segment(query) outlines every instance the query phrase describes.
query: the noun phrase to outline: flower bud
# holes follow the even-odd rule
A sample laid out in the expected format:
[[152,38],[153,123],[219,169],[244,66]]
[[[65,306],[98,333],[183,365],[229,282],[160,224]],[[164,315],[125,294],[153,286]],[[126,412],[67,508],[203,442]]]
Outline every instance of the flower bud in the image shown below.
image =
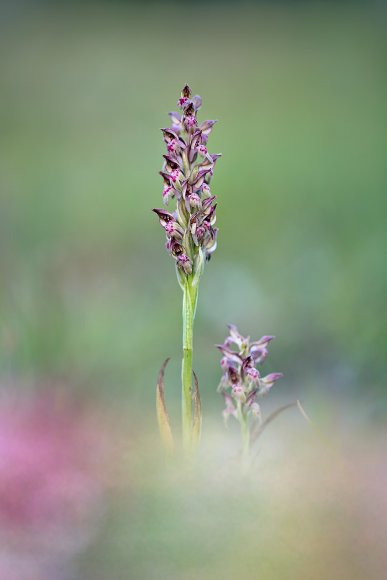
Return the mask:
[[190,101],[189,100],[191,96],[191,90],[189,86],[185,85],[182,90],[180,98],[178,100],[177,105],[181,108],[183,108],[187,106],[187,105]]
[[181,240],[184,234],[184,232],[180,225],[179,225],[177,221],[168,221],[164,227],[167,236],[172,237],[176,237],[176,238]]
[[192,92],[188,84],[186,84],[183,88],[181,93],[181,97],[190,98],[192,94]]
[[260,376],[260,374],[258,370],[254,367],[251,367],[247,368],[245,373],[247,378],[253,382],[257,382]]
[[177,151],[178,147],[178,142],[176,139],[172,139],[167,145],[167,149],[169,153],[174,153]]

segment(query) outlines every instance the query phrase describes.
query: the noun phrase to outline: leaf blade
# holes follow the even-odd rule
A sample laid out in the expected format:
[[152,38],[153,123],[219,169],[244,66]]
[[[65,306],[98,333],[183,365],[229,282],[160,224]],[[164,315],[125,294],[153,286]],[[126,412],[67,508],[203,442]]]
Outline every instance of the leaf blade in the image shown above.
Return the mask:
[[261,423],[254,429],[251,435],[251,440],[253,444],[256,441],[265,429],[276,417],[286,410],[293,407],[297,407],[300,413],[306,421],[310,424],[312,424],[312,422],[302,406],[299,400],[295,401],[296,402],[289,403],[279,408],[274,411]]
[[285,405],[279,408],[274,411],[261,423],[254,429],[251,435],[251,442],[254,443],[262,433],[269,424],[279,415],[286,410],[295,406],[297,406],[297,402],[293,402]]
[[169,417],[165,403],[164,390],[164,379],[165,369],[170,359],[171,358],[167,358],[162,365],[159,372],[156,390],[156,407],[158,423],[161,439],[166,450],[171,455],[174,451],[174,442]]

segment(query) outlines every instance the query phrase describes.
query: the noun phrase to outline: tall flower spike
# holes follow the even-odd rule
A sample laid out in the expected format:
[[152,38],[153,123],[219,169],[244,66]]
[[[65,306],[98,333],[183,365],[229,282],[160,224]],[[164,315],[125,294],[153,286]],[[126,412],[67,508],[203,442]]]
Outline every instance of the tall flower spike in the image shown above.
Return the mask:
[[[198,125],[197,113],[202,101],[198,95],[193,96],[189,85],[184,85],[177,103],[181,113],[173,112],[169,114],[172,122],[170,127],[162,129],[163,136],[167,151],[160,173],[163,179],[163,203],[168,206],[170,199],[174,200],[177,229],[167,228],[160,217],[160,222],[165,231],[167,239],[166,248],[175,260],[180,282],[182,276],[201,274],[204,261],[209,259],[215,250],[218,230],[215,226],[216,220],[216,196],[210,194],[210,184],[219,154],[209,154],[207,147],[208,137],[216,121],[207,120]],[[182,232],[182,251],[183,259],[172,252],[171,238],[175,236],[176,230]],[[153,209],[159,216],[165,210]]]
[[163,191],[162,196],[164,205],[173,205],[170,211],[154,208],[166,236],[165,247],[175,261],[178,280],[183,292],[183,325],[182,404],[183,441],[186,452],[199,440],[201,423],[198,385],[196,375],[194,391],[192,387],[192,379],[193,325],[197,303],[199,282],[205,263],[216,249],[218,230],[216,226],[216,197],[211,191],[210,186],[216,162],[220,155],[208,153],[208,138],[215,123],[212,119],[199,123],[197,117],[202,101],[200,95],[193,96],[189,86],[185,85],[177,102],[178,112],[170,112],[171,126],[161,129],[166,148],[163,165],[160,174],[163,180]]

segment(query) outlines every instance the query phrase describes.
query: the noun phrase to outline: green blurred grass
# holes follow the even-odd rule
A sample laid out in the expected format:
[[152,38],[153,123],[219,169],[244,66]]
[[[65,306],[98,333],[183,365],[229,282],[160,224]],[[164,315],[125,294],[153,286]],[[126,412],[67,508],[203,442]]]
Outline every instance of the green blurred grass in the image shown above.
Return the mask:
[[386,334],[383,315],[387,286],[385,209],[385,101],[386,95],[384,14],[381,5],[369,4],[208,5],[201,14],[181,5],[84,4],[80,5],[22,5],[19,11],[9,9],[1,31],[1,93],[0,178],[1,342],[3,375],[34,382],[63,376],[76,387],[93,389],[110,397],[129,397],[133,406],[150,405],[156,371],[164,356],[173,355],[169,392],[178,394],[178,362],[180,355],[180,295],[171,261],[164,251],[162,233],[149,209],[161,203],[158,171],[163,148],[158,128],[165,125],[182,83],[187,81],[204,97],[203,116],[220,119],[211,139],[211,150],[222,153],[213,185],[218,198],[219,248],[203,279],[197,323],[196,364],[208,406],[219,407],[214,388],[218,379],[217,354],[210,346],[222,339],[225,324],[231,320],[253,335],[276,333],[269,369],[282,370],[287,378],[281,389],[310,392],[319,387],[347,395],[364,391],[384,396]]

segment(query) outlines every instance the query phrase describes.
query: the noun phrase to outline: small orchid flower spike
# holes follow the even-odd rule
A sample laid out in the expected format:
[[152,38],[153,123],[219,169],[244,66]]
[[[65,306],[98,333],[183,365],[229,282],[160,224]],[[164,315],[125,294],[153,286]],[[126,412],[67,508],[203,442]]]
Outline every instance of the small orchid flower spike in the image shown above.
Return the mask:
[[306,421],[312,423],[299,401],[286,404],[278,408],[263,420],[259,399],[269,393],[277,381],[283,377],[283,373],[275,372],[261,377],[261,371],[256,367],[263,364],[268,355],[268,346],[275,337],[266,334],[256,341],[251,341],[249,337],[242,336],[235,325],[228,325],[229,334],[223,344],[216,345],[222,355],[220,363],[223,374],[217,391],[223,396],[225,404],[223,415],[226,425],[230,417],[234,417],[240,424],[243,445],[242,452],[242,466],[244,473],[248,471],[251,461],[251,446],[258,438],[269,423],[288,408],[296,406]]
[[226,424],[230,417],[234,417],[240,424],[243,442],[243,460],[244,464],[248,463],[250,454],[250,444],[256,439],[263,424],[260,406],[258,400],[263,396],[268,394],[276,382],[283,377],[282,373],[272,373],[263,377],[257,367],[264,362],[268,354],[268,346],[275,337],[266,335],[255,341],[251,341],[249,337],[242,336],[235,325],[228,325],[229,333],[223,344],[216,345],[222,355],[220,363],[223,373],[218,389],[219,393],[223,396],[225,403],[223,414]]

